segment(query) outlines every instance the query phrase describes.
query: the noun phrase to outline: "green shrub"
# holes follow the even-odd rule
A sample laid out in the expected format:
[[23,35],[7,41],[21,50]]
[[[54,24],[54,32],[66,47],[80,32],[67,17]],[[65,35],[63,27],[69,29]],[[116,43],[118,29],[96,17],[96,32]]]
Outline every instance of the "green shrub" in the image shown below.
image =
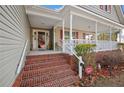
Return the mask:
[[95,52],[93,51],[96,46],[96,44],[78,44],[75,48],[75,50],[78,56],[82,56],[83,60],[85,63],[84,67],[85,66],[86,68],[87,65],[91,65],[95,68],[96,67],[95,62]]
[[93,51],[93,50],[96,46],[96,44],[78,44],[77,46],[76,44],[75,50],[78,56],[84,56],[89,53]]

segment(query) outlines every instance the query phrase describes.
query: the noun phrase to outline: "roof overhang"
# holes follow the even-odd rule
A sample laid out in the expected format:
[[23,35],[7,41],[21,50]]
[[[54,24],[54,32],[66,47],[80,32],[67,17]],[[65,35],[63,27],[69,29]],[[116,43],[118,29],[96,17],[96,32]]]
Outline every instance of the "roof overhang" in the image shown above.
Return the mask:
[[[63,18],[67,17],[66,18],[65,22],[66,21],[65,27],[67,26],[68,29],[69,25],[69,21],[70,23],[69,18],[70,18],[69,15],[71,14],[78,17],[79,16],[80,18],[74,22],[77,22],[74,24],[78,24],[81,25],[80,22],[77,21],[81,21],[80,19],[82,16],[82,19],[85,18],[88,20],[90,20],[89,23],[91,20],[91,22],[94,26],[95,23],[92,23],[92,21],[97,22],[101,23],[108,26],[120,28],[118,29],[124,29],[124,25],[121,24],[113,21],[111,20],[96,14],[92,12],[82,8],[79,6],[64,6],[64,8],[63,9],[59,11],[55,11],[47,9],[42,7],[36,6],[25,6],[26,12],[28,16],[31,26],[31,27],[46,28],[51,28],[57,24],[59,23],[59,26],[62,26],[62,22]],[[76,26],[78,27],[74,27],[78,29],[80,27]]]
[[31,25],[31,27],[40,28],[50,29],[55,25],[59,22],[57,21],[61,21],[62,19],[61,15],[59,15],[61,14],[55,11],[49,10],[48,9],[37,6],[25,6],[26,12],[27,16],[28,14],[29,21]]

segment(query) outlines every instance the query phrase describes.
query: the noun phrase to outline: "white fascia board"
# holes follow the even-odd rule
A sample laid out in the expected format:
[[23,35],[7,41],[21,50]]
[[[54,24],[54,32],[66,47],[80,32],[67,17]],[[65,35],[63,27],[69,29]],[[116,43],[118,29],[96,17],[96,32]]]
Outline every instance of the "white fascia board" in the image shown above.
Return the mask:
[[[80,10],[86,12],[92,15],[100,18],[104,20],[112,23],[122,28],[124,28],[124,25],[118,23],[111,20],[110,20],[104,17],[103,17],[92,12],[77,6],[71,6]],[[89,18],[90,19],[94,21],[98,21],[91,18]],[[83,17],[83,15],[80,14]],[[111,24],[108,24],[108,25],[111,25]],[[74,15],[74,12],[73,12]],[[76,14],[76,13],[75,13]],[[87,17],[88,18],[88,17]],[[102,23],[102,22],[101,22]],[[105,24],[106,24],[106,23]]]

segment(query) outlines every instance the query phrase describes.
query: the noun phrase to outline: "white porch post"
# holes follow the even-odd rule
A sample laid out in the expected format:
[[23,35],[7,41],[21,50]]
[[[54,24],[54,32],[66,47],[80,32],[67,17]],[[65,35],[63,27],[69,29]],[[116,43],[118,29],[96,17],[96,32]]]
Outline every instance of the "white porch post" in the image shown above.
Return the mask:
[[[73,22],[72,18],[73,18],[72,14],[70,14],[70,42],[72,45],[72,38],[73,40],[72,35],[72,22]],[[71,52],[74,50],[72,48],[74,47],[71,45],[70,44],[71,48]]]
[[97,34],[98,30],[97,26],[97,22],[96,20],[95,29],[95,35],[96,47],[96,53],[98,48],[97,46],[98,44]]
[[121,39],[122,29],[119,33],[119,41],[121,44]]
[[57,27],[54,27],[53,32],[53,38],[54,42],[53,40],[54,46],[53,48],[55,52],[55,28]]
[[110,47],[112,51],[112,43],[111,36],[112,32],[111,31],[111,26],[109,30],[110,30]]
[[64,18],[62,21],[62,37],[63,35],[62,40],[62,50],[64,53],[65,49],[65,29],[64,28],[65,22]]

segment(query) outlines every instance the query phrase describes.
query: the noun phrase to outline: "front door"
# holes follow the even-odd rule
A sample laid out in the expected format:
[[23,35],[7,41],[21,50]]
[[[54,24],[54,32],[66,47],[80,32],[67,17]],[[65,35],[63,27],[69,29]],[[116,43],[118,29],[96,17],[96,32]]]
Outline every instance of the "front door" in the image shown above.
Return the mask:
[[33,50],[45,50],[49,49],[49,31],[45,30],[33,30]]

